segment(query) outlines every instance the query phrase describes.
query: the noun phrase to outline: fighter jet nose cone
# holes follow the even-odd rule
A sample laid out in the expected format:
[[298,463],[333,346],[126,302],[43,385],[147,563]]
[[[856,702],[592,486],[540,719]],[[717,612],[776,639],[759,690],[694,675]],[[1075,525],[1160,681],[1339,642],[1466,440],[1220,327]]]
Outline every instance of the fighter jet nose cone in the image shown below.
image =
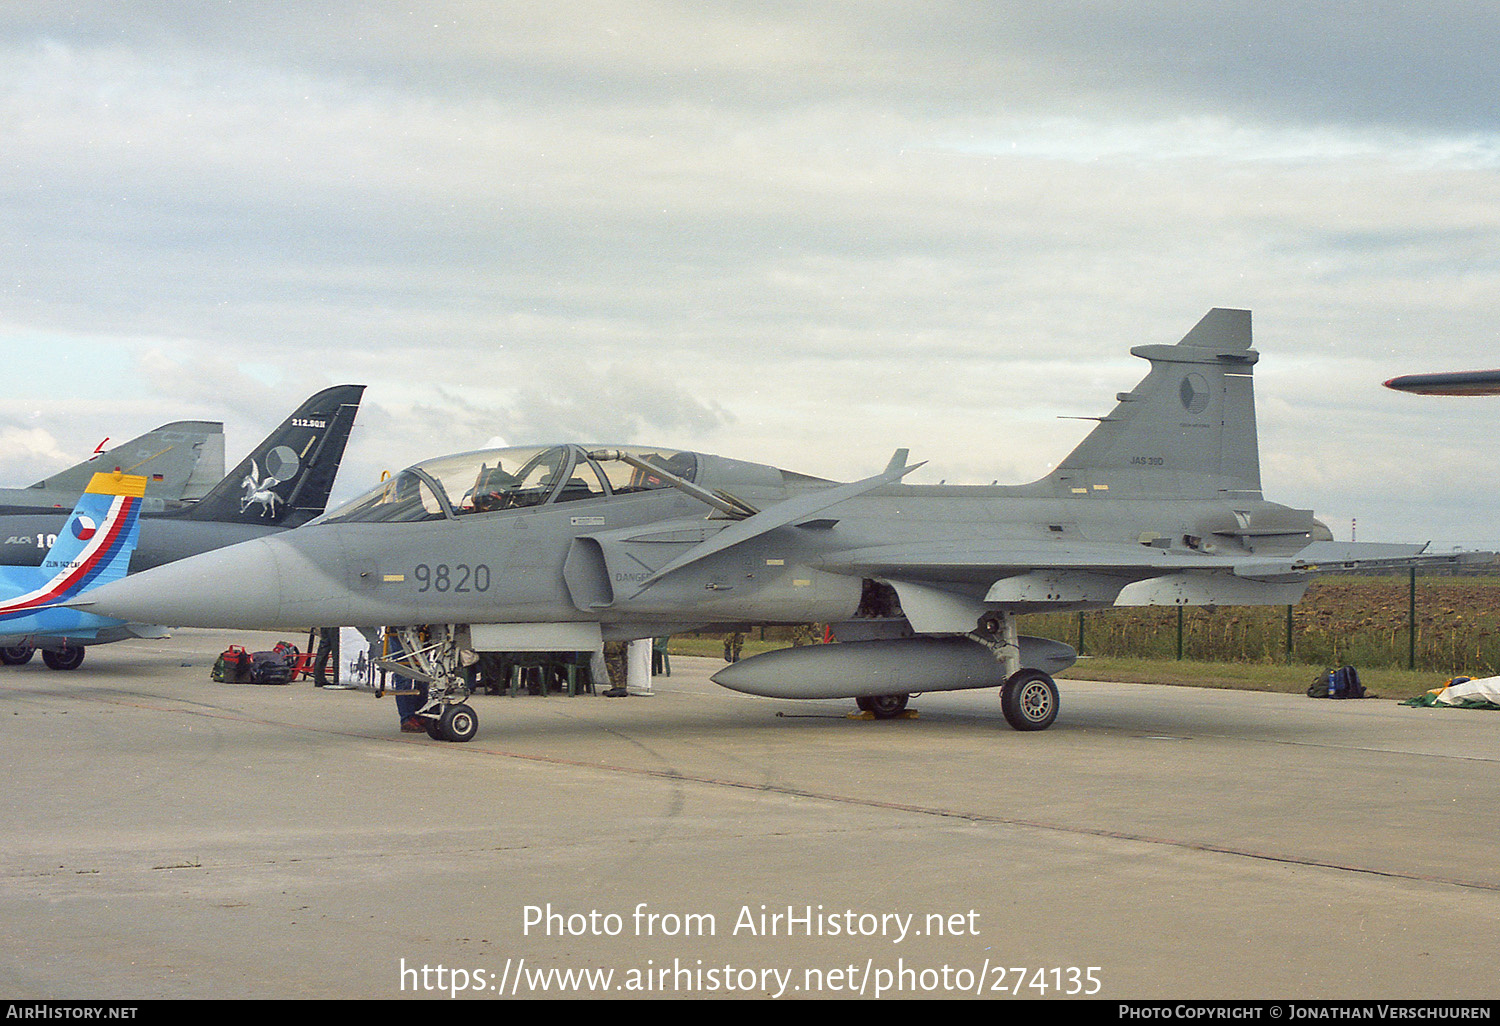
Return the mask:
[[84,595],[89,611],[132,622],[177,627],[190,626],[246,628],[282,626],[277,622],[284,584],[279,561],[271,539],[257,539],[154,568],[92,590]]

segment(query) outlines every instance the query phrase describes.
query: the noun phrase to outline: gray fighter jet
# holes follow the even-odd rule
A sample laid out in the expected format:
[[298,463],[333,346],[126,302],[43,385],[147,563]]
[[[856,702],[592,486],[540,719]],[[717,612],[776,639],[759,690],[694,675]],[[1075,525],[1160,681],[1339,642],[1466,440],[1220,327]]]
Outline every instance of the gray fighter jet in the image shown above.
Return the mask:
[[[116,469],[145,477],[147,482],[143,509],[160,511],[181,506],[200,497],[224,475],[224,445],[221,422],[181,421],[164,425],[105,451],[106,438],[92,458],[23,488],[0,488],[0,515],[55,510],[61,516],[70,511],[95,473]],[[37,555],[38,562],[47,549],[43,545]]]
[[1415,374],[1401,376],[1387,380],[1384,384],[1390,389],[1420,394],[1471,396],[1500,394],[1500,370],[1484,370],[1456,372]]
[[1052,724],[1060,702],[1052,675],[1076,659],[1066,644],[1017,636],[1018,613],[1144,604],[1286,604],[1296,602],[1317,569],[1414,557],[1421,547],[1337,544],[1311,513],[1262,499],[1252,384],[1250,312],[1215,308],[1178,344],[1133,348],[1152,370],[1051,474],[1031,484],[1012,486],[908,485],[905,449],[876,475],[848,485],[706,454],[639,447],[556,445],[465,453],[421,462],[305,528],[173,563],[90,591],[79,608],[133,620],[211,627],[292,629],[311,625],[388,626],[397,631],[406,673],[431,684],[424,715],[434,736],[467,741],[478,727],[462,678],[476,651],[595,650],[602,641],[761,624],[829,623],[839,643],[769,652],[731,665],[713,678],[730,689],[788,698],[851,697],[878,716],[896,715],[913,692],[998,686],[1005,717],[1018,730],[1040,730]]
[[[364,385],[342,385],[324,389],[309,398],[196,503],[176,509],[141,514],[139,540],[129,566],[132,573],[207,551],[286,531],[323,515],[363,393]],[[65,527],[70,516],[67,510],[0,512],[0,564],[36,566]],[[160,621],[133,621],[124,627],[99,632],[86,640],[60,637],[33,638],[0,635],[0,662],[15,664],[29,660],[35,647],[53,652],[52,667],[70,670],[82,662],[82,644],[100,644],[134,637],[163,637]]]

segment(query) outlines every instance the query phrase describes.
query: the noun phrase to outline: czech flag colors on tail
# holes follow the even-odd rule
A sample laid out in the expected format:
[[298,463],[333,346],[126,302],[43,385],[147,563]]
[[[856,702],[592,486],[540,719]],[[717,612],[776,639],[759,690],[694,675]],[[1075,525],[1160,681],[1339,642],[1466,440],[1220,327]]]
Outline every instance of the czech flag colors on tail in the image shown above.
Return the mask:
[[139,515],[147,479],[119,472],[95,474],[79,500],[66,527],[59,535],[39,568],[9,567],[0,582],[0,635],[49,632],[83,624],[46,622],[48,613],[60,614],[64,620],[77,621],[81,613],[56,607],[85,589],[124,577],[139,536]]

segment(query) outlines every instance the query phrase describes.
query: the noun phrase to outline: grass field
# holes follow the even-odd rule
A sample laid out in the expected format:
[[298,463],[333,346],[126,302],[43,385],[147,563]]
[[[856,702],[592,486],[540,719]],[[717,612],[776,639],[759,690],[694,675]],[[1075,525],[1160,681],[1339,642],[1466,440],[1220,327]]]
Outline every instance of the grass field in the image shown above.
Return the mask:
[[[1329,577],[1313,583],[1302,602],[1292,608],[1289,633],[1287,607],[1191,607],[1181,610],[1181,658],[1200,663],[1320,668],[1348,664],[1359,668],[1362,677],[1381,672],[1414,670],[1413,679],[1492,676],[1500,671],[1500,578],[1419,576],[1415,594],[1415,644],[1409,626],[1412,596],[1407,578],[1399,577]],[[1178,660],[1178,610],[1174,608],[1103,609],[1084,614],[1082,648],[1084,654],[1119,659]],[[1076,613],[1023,617],[1022,631],[1079,645],[1079,617]]]

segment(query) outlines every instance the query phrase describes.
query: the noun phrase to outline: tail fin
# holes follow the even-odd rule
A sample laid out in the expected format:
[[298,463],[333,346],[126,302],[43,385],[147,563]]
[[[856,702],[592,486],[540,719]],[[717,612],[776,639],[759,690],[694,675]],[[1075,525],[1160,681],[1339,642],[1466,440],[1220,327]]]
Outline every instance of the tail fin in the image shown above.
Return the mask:
[[1252,372],[1259,355],[1251,346],[1251,316],[1250,311],[1214,308],[1176,345],[1149,345],[1132,348],[1131,353],[1151,361],[1150,374],[1131,392],[1118,394],[1118,404],[1047,479],[1061,495],[1100,494],[1128,498],[1261,498],[1261,489]]
[[178,519],[295,527],[323,514],[365,387],[364,385],[344,385],[328,388],[310,397],[229,474],[192,507],[166,515]]
[[31,485],[31,489],[81,494],[96,472],[107,472],[116,468],[146,478],[146,496],[154,499],[171,500],[197,497],[202,491],[193,492],[193,483],[210,474],[213,481],[223,476],[223,424],[218,422],[180,421],[164,425]]
[[36,586],[0,602],[0,624],[66,601],[85,589],[124,578],[139,535],[139,517],[147,481],[139,475],[97,473],[79,499],[68,521],[42,562],[40,570],[25,571],[38,577]]

